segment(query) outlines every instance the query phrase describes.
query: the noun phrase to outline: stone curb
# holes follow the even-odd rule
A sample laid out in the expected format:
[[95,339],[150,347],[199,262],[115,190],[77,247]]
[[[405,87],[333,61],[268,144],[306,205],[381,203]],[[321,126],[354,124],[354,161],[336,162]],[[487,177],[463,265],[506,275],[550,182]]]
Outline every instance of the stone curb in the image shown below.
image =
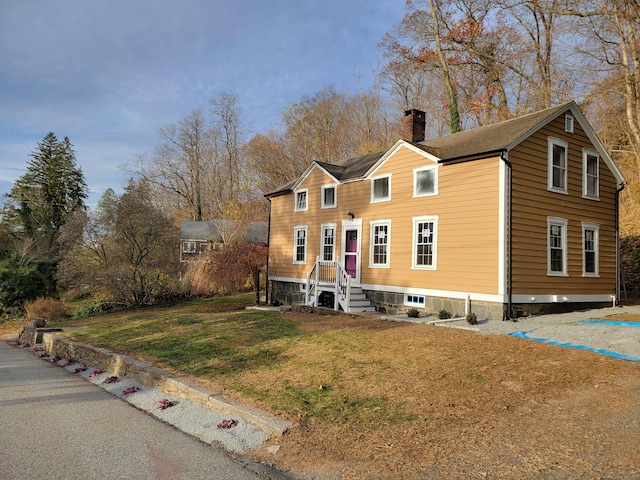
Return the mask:
[[42,346],[47,353],[96,367],[106,371],[113,372],[116,376],[133,378],[145,386],[154,387],[167,394],[188,400],[203,407],[220,414],[237,416],[253,424],[270,436],[281,436],[295,425],[291,422],[281,419],[267,412],[241,403],[210,390],[192,381],[179,377],[154,366],[149,362],[136,360],[128,356],[112,352],[106,349],[73,341],[62,335],[51,333],[43,333]]

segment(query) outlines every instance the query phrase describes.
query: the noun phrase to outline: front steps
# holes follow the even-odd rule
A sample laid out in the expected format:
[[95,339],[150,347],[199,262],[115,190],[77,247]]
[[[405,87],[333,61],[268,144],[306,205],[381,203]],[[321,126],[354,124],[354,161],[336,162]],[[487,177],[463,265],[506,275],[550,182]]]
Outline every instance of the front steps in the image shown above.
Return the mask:
[[375,308],[367,298],[360,287],[351,287],[350,294],[350,299],[348,313],[367,312],[376,312]]

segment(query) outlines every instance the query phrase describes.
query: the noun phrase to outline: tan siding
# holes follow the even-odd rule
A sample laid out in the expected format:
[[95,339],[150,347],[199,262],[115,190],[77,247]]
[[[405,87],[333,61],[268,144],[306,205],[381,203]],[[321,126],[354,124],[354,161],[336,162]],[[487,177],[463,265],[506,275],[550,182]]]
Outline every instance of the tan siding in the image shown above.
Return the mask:
[[[508,154],[513,167],[513,294],[590,294],[615,293],[615,179],[602,160],[600,160],[600,201],[582,199],[582,148],[594,148],[585,133],[576,122],[574,134],[564,133],[564,117],[561,116],[523,142]],[[547,216],[568,219],[568,277],[547,276]],[[549,135],[568,142],[568,196],[547,191],[547,152]],[[600,240],[599,244],[600,258],[599,278],[582,278],[582,221],[600,224]]]
[[[325,223],[337,223],[337,255],[341,255],[341,225],[350,209],[357,219],[362,219],[361,252],[361,283],[423,289],[432,289],[494,294],[498,293],[499,173],[501,161],[497,158],[440,167],[438,171],[439,183],[437,196],[413,198],[413,169],[434,164],[421,155],[407,148],[400,148],[373,176],[392,173],[390,202],[370,203],[371,181],[365,180],[345,183],[338,186],[337,209],[320,209],[320,191],[322,183],[331,183],[331,179],[318,169],[314,169],[299,187],[309,189],[309,211],[294,213],[293,194],[272,198],[272,225],[271,262],[277,262],[277,271],[271,270],[271,275],[302,278],[310,268],[320,246],[320,224]],[[412,270],[413,216],[438,216],[437,270]],[[370,220],[391,219],[390,268],[369,268],[370,240]],[[302,266],[292,265],[293,243],[293,226],[300,224],[308,224],[308,263]]]

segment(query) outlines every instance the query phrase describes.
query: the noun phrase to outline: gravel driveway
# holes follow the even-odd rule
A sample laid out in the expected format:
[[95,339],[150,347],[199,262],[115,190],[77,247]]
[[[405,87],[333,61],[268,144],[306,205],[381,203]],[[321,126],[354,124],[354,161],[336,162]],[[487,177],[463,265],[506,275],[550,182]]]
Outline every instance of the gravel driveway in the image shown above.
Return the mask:
[[[630,322],[600,321],[608,316],[621,313],[640,314],[640,306],[626,306],[624,307],[614,307],[559,314],[534,316],[519,318],[517,322],[507,321],[482,321],[472,328],[483,335],[511,335],[569,348],[577,348],[632,361],[640,362],[640,322]],[[470,327],[465,320],[458,320],[439,324],[437,325],[461,328]]]

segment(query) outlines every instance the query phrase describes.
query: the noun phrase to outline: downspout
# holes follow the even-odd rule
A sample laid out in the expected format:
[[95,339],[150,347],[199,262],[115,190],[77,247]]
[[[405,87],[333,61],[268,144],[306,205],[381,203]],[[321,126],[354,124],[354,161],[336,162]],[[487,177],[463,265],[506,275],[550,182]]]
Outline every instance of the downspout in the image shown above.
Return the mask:
[[267,197],[269,204],[268,222],[267,243],[266,275],[265,298],[265,304],[268,305],[270,304],[269,299],[269,283],[270,285],[269,276],[269,259],[270,253],[269,249],[270,245],[270,240],[271,218],[271,209],[272,203],[270,197]]
[[619,201],[620,194],[625,187],[625,183],[623,181],[616,190],[615,201],[615,231],[616,239],[615,237],[616,255],[616,287],[615,292],[617,305],[621,305],[621,297],[620,286],[622,279],[621,265],[620,256],[620,239],[619,216],[619,207],[620,199]]
[[[507,267],[506,276],[507,309],[506,316],[503,320],[511,320],[512,306],[512,228],[513,224],[512,215],[512,188],[513,184],[512,175],[512,164],[507,160],[507,151],[501,151],[500,157],[507,167],[507,221],[507,245],[506,254]],[[518,321],[514,319],[513,321]]]

